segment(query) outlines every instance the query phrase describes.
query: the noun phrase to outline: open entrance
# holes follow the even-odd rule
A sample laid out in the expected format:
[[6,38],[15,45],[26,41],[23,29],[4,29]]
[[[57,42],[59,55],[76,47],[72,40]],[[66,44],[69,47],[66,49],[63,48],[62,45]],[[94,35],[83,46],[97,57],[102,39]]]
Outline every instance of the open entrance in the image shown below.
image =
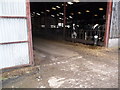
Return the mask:
[[[75,39],[75,42],[87,44],[93,45],[93,44],[97,43],[97,45],[103,46],[104,44],[105,36],[106,14],[107,6],[107,2],[70,2],[66,3],[58,2],[31,2],[31,9],[32,25],[33,39],[35,35],[43,38],[54,39],[60,40],[60,39],[68,41],[73,41],[72,35],[74,32],[75,31],[77,35]],[[95,42],[95,38],[97,37],[97,39]]]
[[[88,2],[35,2],[28,2],[31,0],[20,0],[20,2],[16,2],[15,0],[5,1],[7,0],[1,0],[0,3],[0,25],[1,29],[0,42],[1,55],[0,60],[4,60],[3,64],[0,65],[0,68],[3,68],[15,66],[24,66],[33,64],[33,59],[31,31],[31,17],[32,19],[32,23],[33,41],[35,41],[35,37],[51,39],[60,40],[72,41],[80,43],[89,44],[94,44],[103,46],[103,42],[107,43],[109,38],[109,34],[110,16],[111,12],[110,11],[108,7],[107,9],[107,1],[106,3]],[[56,48],[52,48],[54,44],[51,43],[51,48],[49,48],[50,46],[48,42],[46,43],[41,43],[39,39],[38,38],[38,42],[40,42],[40,45],[36,45],[38,46],[42,45],[40,50],[46,51],[49,51],[51,55],[51,50],[57,50],[52,53],[57,52],[59,52],[58,55],[62,54],[64,56],[62,53],[65,53],[63,49],[60,54],[60,50],[62,50],[59,46],[59,44]],[[48,48],[44,48],[44,50],[43,50],[43,46],[48,46]],[[68,53],[67,55],[69,56],[69,50],[65,51]],[[113,6],[111,2],[109,6]],[[7,54],[5,53],[9,54],[7,56],[3,56]],[[20,52],[17,55],[16,52]],[[108,38],[103,38],[106,37]],[[34,45],[36,44],[35,42]],[[15,57],[17,58],[12,58]]]
[[[51,3],[45,2],[37,3],[31,3],[32,29],[33,34],[34,54],[34,61],[37,66],[29,67],[24,68],[19,70],[15,70],[10,73],[8,72],[2,75],[2,81],[3,88],[45,88],[114,88],[118,87],[118,81],[116,77],[118,77],[118,56],[117,51],[111,50],[95,47],[88,45],[83,45],[79,44],[69,45],[72,43],[62,43],[60,40],[64,40],[78,42],[86,44],[95,44],[96,39],[96,45],[103,45],[103,42],[106,41],[108,36],[109,30],[108,32],[110,22],[108,21],[108,15],[110,17],[110,12],[106,15],[106,12],[107,3],[71,3],[73,2],[65,3]],[[24,2],[27,0],[19,0],[22,3],[14,3],[10,4],[11,0],[0,0],[0,8],[3,14],[2,16],[0,11],[1,18],[0,16],[0,25],[1,29],[0,36],[0,58],[1,62],[4,62],[3,67],[0,63],[0,68],[21,65],[33,64],[32,57],[31,29],[30,20],[29,3]],[[105,24],[107,21],[107,28],[105,31]],[[6,1],[9,1],[9,3],[5,4]],[[58,42],[52,40],[59,40]],[[18,0],[12,0],[17,2]]]

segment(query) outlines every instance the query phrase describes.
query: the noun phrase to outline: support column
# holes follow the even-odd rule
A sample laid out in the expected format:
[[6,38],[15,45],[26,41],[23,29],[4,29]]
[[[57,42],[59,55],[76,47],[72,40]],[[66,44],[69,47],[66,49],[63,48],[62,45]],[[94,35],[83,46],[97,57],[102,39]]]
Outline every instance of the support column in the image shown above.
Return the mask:
[[104,39],[104,46],[107,47],[108,47],[109,36],[110,32],[110,25],[111,21],[112,9],[112,3],[113,5],[112,0],[109,0],[108,4],[107,2],[107,6],[106,19],[106,25]]
[[66,27],[65,29],[66,22],[66,2],[64,2],[64,28],[63,32],[63,36],[64,40],[65,38]]

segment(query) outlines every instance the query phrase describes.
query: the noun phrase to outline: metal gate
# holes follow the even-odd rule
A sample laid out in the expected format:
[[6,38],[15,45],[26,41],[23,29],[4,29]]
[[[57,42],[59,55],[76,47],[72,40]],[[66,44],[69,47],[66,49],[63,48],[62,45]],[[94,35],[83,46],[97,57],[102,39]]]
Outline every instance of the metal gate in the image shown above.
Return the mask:
[[0,0],[0,69],[14,67],[30,65],[33,63],[33,59],[32,42],[31,28],[30,11],[30,6],[28,1],[24,0]]
[[[99,39],[98,37],[98,45],[99,45],[103,46],[104,44],[104,37],[105,29],[100,29],[96,30],[88,29],[84,30],[82,29],[78,29],[76,30],[77,34],[76,42],[80,42],[86,44],[94,44],[94,35],[98,35]],[[66,38],[67,36],[66,40],[68,40],[72,41],[71,36],[71,34],[73,30],[66,30]]]

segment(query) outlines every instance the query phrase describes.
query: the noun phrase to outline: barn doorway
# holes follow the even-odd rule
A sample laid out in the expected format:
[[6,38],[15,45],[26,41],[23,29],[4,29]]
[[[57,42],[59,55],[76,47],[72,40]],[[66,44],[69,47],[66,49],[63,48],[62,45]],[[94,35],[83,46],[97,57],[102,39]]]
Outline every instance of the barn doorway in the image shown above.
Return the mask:
[[[34,46],[36,44],[34,42],[36,37],[39,37],[38,41],[36,42],[41,42],[43,41],[39,41],[40,38],[47,39],[56,40],[73,41],[72,34],[74,29],[77,35],[75,39],[76,43],[80,43],[89,44],[93,45],[95,40],[95,35],[97,38],[97,45],[103,46],[103,42],[108,41],[107,38],[103,38],[109,36],[109,31],[108,31],[110,23],[110,12],[108,13],[109,10],[107,6],[108,6],[106,1],[106,3],[83,2],[33,2],[29,2],[29,0],[20,0],[20,2],[15,2],[14,0],[7,2],[4,0],[0,1],[0,8],[1,10],[0,15],[0,19],[2,23],[0,25],[1,26],[3,31],[1,34],[1,44],[0,42],[1,47],[1,51],[5,51],[6,51],[6,52],[3,53],[1,52],[2,57],[1,61],[3,58],[5,61],[1,68],[23,65],[29,65],[33,64],[32,40],[31,35],[31,20],[29,19],[32,19],[32,26],[33,42]],[[15,62],[16,60],[16,64],[12,63],[11,61],[13,59],[11,55],[10,58],[12,59],[8,62],[11,62],[11,65],[8,64],[10,63],[6,63],[9,57],[6,58],[4,57],[4,53],[6,53],[8,49],[7,48],[9,48],[8,43],[10,46],[13,53],[9,54],[14,56],[15,51],[14,53],[13,49],[19,51],[18,49],[22,50],[20,55],[16,56],[17,58],[14,58]],[[11,28],[11,32],[15,32],[14,36],[12,33],[7,33]],[[15,48],[14,44],[18,46],[20,48]],[[8,47],[5,49],[7,50],[3,50],[4,48],[2,47]],[[17,62],[18,57],[20,61],[18,61]],[[25,61],[21,63],[21,60]],[[17,28],[18,27],[20,27],[20,30]],[[106,30],[105,26],[106,27],[108,28]],[[109,19],[108,21],[108,17],[109,15]],[[24,31],[20,31],[21,29]],[[6,11],[9,10],[9,12]],[[15,24],[16,27],[14,27]],[[4,36],[7,35],[7,37]],[[50,45],[53,46],[53,44]],[[28,7],[30,6],[31,8]],[[31,13],[31,18],[30,16]],[[10,22],[9,24],[7,23]],[[7,25],[9,26],[4,26]]]
[[33,37],[36,36],[44,38],[60,40],[72,41],[72,39],[71,35],[73,31],[74,25],[75,23],[75,31],[77,34],[76,42],[86,44],[93,45],[95,40],[94,40],[95,38],[93,37],[97,36],[97,45],[100,46],[104,46],[105,36],[106,23],[106,19],[107,15],[106,16],[107,8],[107,2],[69,2],[65,3],[61,2],[31,2],[31,9],[32,27]]

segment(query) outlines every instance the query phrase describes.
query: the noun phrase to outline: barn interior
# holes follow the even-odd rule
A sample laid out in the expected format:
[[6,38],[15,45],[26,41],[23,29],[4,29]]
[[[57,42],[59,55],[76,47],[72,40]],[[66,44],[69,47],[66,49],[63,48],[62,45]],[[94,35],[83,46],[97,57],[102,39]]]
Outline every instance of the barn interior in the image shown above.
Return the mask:
[[77,34],[76,42],[81,43],[92,45],[94,44],[95,37],[96,35],[98,36],[97,45],[103,46],[104,40],[105,28],[106,20],[106,16],[107,2],[65,2],[31,2],[31,10],[32,28],[33,38],[36,37],[44,38],[48,39],[57,40],[61,40],[72,41],[71,34],[72,34],[74,30]]

